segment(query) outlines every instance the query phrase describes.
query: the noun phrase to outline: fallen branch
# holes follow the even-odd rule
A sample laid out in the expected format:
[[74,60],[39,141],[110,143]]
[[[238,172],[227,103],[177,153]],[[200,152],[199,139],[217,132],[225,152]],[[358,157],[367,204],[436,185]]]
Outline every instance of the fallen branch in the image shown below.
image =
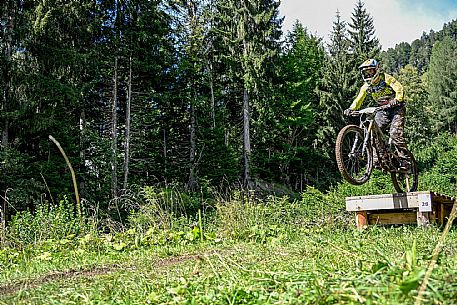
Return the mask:
[[73,182],[74,190],[76,201],[76,206],[79,219],[82,221],[82,216],[80,200],[79,194],[75,173],[70,162],[63,149],[59,143],[55,138],[50,135],[49,134],[49,139],[56,144],[63,156],[70,170]]

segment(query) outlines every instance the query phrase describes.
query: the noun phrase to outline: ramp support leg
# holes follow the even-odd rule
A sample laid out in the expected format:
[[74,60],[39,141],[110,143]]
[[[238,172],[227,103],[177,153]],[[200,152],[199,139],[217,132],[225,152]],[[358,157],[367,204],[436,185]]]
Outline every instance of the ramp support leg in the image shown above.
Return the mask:
[[368,225],[368,216],[366,211],[357,211],[356,214],[356,221],[357,227],[358,229],[362,229]]
[[417,214],[417,222],[418,226],[420,226],[424,228],[428,227],[429,223],[430,223],[429,218],[429,213],[427,212],[422,212],[418,211]]

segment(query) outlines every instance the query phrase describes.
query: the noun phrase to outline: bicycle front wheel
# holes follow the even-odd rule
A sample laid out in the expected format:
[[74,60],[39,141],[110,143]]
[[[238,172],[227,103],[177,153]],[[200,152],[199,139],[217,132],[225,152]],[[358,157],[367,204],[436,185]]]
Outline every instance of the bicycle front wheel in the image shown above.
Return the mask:
[[372,148],[368,144],[364,149],[363,145],[364,139],[364,133],[362,129],[355,125],[348,125],[339,132],[336,142],[336,159],[339,171],[344,178],[350,183],[356,185],[360,185],[366,182],[369,178],[372,172],[373,160]]

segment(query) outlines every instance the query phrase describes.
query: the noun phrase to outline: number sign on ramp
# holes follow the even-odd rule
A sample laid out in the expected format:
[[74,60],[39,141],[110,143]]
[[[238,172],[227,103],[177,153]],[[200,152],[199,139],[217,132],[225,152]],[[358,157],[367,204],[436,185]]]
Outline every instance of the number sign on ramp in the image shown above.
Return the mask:
[[422,226],[426,226],[431,223],[443,224],[449,216],[456,199],[448,196],[435,193],[430,192],[415,192],[392,194],[346,197],[346,210],[352,212],[356,212],[356,222],[358,228],[362,228],[368,225],[377,224],[383,225],[390,224],[407,224],[416,223]]

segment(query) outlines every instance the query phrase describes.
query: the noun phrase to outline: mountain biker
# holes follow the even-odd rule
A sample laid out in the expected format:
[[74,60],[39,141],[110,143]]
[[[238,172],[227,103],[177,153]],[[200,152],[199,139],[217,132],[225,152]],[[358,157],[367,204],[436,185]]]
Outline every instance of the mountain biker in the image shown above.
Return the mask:
[[[356,97],[348,109],[344,110],[344,115],[350,115],[351,111],[359,110],[368,93],[380,105],[386,105],[386,108],[376,113],[375,121],[385,133],[390,125],[389,134],[393,143],[398,150],[401,161],[400,167],[405,168],[408,162],[408,151],[404,137],[405,110],[404,95],[403,87],[400,82],[390,75],[381,71],[380,65],[378,61],[374,59],[368,59],[359,66],[360,72],[364,81],[364,83]],[[379,167],[376,156],[375,153],[375,167]],[[381,154],[384,152],[377,152]]]

